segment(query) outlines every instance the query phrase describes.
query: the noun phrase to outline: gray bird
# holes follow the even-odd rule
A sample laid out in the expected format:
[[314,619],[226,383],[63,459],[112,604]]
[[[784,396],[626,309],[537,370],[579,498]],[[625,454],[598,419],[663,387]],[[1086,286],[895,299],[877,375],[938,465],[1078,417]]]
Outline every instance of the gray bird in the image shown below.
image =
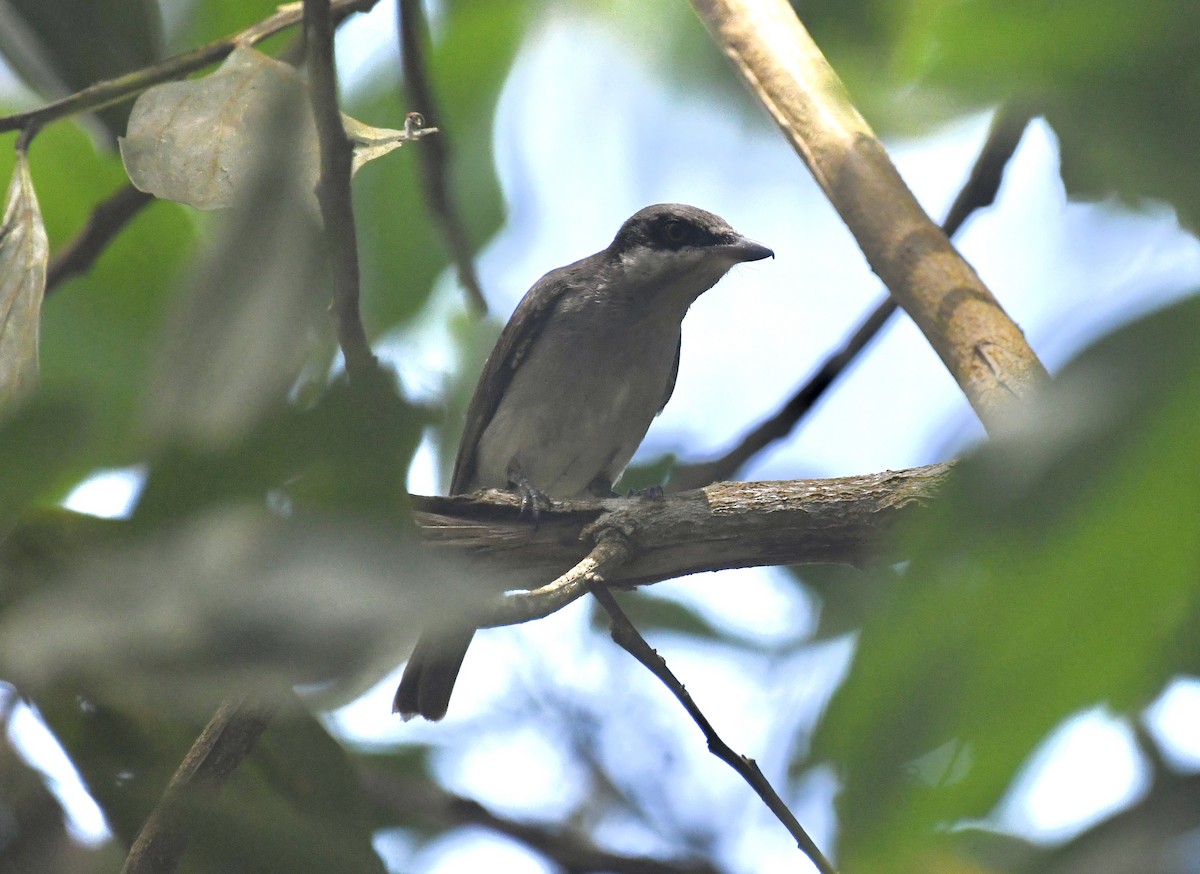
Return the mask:
[[[449,491],[456,495],[487,488],[517,489],[535,516],[549,498],[607,497],[674,389],[679,363],[682,321],[690,305],[736,264],[773,257],[773,251],[743,237],[719,216],[681,203],[646,206],[626,220],[607,249],[543,275],[522,299],[491,352],[469,405]],[[408,661],[392,707],[407,719],[416,714],[435,721],[443,717],[474,628],[458,627],[423,633]]]

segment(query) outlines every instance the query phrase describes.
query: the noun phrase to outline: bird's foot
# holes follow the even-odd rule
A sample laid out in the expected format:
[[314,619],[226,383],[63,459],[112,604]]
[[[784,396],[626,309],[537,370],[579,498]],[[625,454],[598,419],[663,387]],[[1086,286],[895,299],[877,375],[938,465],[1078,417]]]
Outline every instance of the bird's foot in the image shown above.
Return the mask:
[[507,474],[509,482],[521,497],[520,515],[530,517],[534,524],[535,532],[540,522],[540,514],[550,510],[550,499],[528,479],[520,468],[515,463],[510,465]]

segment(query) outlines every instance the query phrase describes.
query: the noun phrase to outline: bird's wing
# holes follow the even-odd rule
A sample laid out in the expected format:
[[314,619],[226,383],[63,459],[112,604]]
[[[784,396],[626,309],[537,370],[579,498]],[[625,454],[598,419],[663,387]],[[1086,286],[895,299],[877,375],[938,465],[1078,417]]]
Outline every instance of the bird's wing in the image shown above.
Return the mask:
[[475,477],[476,451],[483,433],[490,422],[513,376],[548,321],[558,303],[573,285],[576,276],[589,274],[588,270],[579,271],[590,258],[550,271],[534,284],[518,305],[488,358],[467,409],[466,419],[451,479],[450,495],[468,492]]
[[675,338],[675,352],[674,361],[662,400],[655,415],[660,414],[670,399],[673,393],[677,379],[680,364],[681,348],[681,334],[677,334]]

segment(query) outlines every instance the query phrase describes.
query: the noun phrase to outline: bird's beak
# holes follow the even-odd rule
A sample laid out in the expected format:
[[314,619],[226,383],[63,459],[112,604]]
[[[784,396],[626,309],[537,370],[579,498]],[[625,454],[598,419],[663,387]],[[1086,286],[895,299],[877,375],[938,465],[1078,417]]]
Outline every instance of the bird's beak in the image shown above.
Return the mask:
[[761,260],[769,257],[773,258],[775,253],[769,248],[743,237],[723,247],[730,257],[737,262],[748,262]]

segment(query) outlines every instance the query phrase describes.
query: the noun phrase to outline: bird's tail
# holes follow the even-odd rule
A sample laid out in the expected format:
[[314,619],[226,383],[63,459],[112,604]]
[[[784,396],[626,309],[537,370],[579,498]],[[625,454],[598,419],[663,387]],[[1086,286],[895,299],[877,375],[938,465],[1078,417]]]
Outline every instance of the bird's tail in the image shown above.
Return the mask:
[[435,633],[425,633],[421,635],[407,664],[393,702],[393,712],[398,713],[406,720],[418,715],[435,722],[445,716],[456,679],[475,631],[472,627],[451,629],[440,629]]

